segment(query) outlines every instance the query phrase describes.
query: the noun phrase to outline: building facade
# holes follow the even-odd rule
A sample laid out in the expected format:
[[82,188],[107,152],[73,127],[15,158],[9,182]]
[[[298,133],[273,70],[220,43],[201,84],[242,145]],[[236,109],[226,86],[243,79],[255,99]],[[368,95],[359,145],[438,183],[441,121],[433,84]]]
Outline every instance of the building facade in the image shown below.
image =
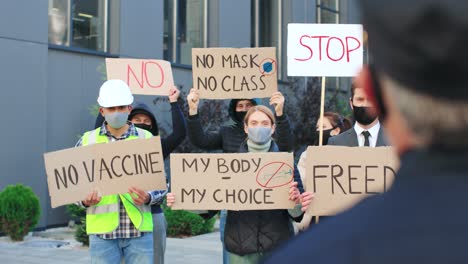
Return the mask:
[[[3,94],[0,98],[3,114],[4,127],[1,131],[0,190],[9,184],[21,183],[31,187],[39,197],[42,211],[39,228],[66,224],[69,219],[64,207],[51,209],[44,166],[43,153],[73,147],[82,133],[94,127],[97,97],[100,86],[105,79],[104,61],[105,57],[119,57],[165,59],[172,62],[174,79],[185,97],[192,84],[191,67],[191,47],[256,47],[277,46],[279,82],[282,89],[288,89],[289,83],[285,70],[287,29],[287,23],[358,23],[354,0],[156,0],[131,1],[127,0],[11,0],[2,2],[0,13],[0,65]],[[146,102],[154,108],[160,126],[170,127],[169,104],[161,99],[144,96],[136,96],[136,100]]]

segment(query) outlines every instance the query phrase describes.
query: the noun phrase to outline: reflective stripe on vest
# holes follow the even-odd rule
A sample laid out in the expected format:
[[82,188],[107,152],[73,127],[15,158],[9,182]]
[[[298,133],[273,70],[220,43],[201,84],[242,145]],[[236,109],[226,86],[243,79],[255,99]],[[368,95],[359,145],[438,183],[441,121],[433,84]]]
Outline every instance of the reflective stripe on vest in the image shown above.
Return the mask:
[[[150,206],[144,205],[140,206],[134,205],[132,197],[128,194],[102,196],[101,201],[96,205],[87,208],[86,225],[87,234],[102,234],[114,231],[119,225],[119,198],[120,198],[130,219],[138,231],[151,232],[153,228],[152,216]],[[100,135],[100,127],[94,130],[86,132],[83,136],[82,143],[83,146],[94,144],[107,143],[109,142],[108,137],[104,135]],[[149,138],[153,135],[145,130],[137,128],[138,137],[134,136],[129,136],[126,140],[131,140],[139,138]]]

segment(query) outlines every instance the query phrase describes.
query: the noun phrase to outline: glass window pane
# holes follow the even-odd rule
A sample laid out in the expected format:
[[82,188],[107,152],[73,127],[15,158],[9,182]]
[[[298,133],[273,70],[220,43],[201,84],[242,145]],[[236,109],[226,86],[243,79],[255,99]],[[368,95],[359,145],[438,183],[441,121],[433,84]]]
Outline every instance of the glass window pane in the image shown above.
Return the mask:
[[49,43],[57,45],[69,45],[68,39],[69,25],[69,17],[68,13],[69,7],[69,0],[49,0],[48,12],[49,18],[49,22],[48,26],[49,30],[48,35],[48,39]]
[[191,64],[191,52],[192,48],[196,48],[203,47],[204,43],[203,44],[204,28],[203,22],[204,14],[204,7],[203,0],[179,0],[178,13],[179,17],[178,34],[179,52],[180,63],[185,64]]
[[106,0],[96,0],[92,1],[88,0],[73,0],[72,3],[71,13],[72,19],[72,46],[85,48],[88,49],[106,52],[106,47],[105,42],[107,38],[105,29],[106,25]]
[[330,9],[336,10],[337,12],[338,8],[338,5],[337,0],[320,0],[320,5],[324,7],[326,7]]
[[175,26],[173,22],[174,20],[173,16],[174,12],[174,1],[176,0],[164,0],[164,25],[163,48],[163,56],[165,60],[170,61],[174,61],[174,42]]
[[329,11],[325,9],[320,8],[320,23],[338,23],[338,14],[334,12]]

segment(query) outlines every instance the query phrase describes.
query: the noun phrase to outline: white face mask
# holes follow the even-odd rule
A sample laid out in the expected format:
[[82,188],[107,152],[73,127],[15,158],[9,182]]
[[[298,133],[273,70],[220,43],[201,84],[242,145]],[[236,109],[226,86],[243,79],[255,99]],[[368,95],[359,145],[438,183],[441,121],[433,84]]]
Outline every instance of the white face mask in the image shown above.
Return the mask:
[[266,127],[258,126],[256,127],[249,127],[248,130],[248,138],[253,142],[257,144],[264,144],[271,140],[272,128],[270,127]]
[[106,121],[109,125],[110,126],[115,129],[118,129],[124,126],[127,122],[128,117],[129,113],[127,112],[122,112],[116,111],[116,112],[108,114],[105,114],[104,117]]

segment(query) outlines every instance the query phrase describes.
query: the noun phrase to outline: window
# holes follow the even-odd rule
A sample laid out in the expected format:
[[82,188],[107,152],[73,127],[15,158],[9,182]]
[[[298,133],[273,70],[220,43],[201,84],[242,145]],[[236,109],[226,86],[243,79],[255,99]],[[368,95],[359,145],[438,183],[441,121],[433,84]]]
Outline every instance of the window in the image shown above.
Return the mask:
[[282,50],[284,41],[287,24],[285,17],[283,15],[283,1],[259,0],[251,0],[251,15],[252,19],[251,34],[251,47],[276,47],[277,55],[277,65],[281,65],[278,69],[278,79],[284,79],[286,71],[284,70],[287,65],[282,63],[283,57],[287,54]]
[[108,52],[108,34],[107,30],[108,12],[108,0],[49,0],[49,34],[48,38],[49,44],[55,45],[72,47],[85,49],[102,52]]
[[191,65],[191,52],[192,48],[201,48],[207,46],[207,0],[164,0],[164,58],[169,61],[177,63]]
[[317,15],[318,23],[339,23],[339,0],[317,0]]

